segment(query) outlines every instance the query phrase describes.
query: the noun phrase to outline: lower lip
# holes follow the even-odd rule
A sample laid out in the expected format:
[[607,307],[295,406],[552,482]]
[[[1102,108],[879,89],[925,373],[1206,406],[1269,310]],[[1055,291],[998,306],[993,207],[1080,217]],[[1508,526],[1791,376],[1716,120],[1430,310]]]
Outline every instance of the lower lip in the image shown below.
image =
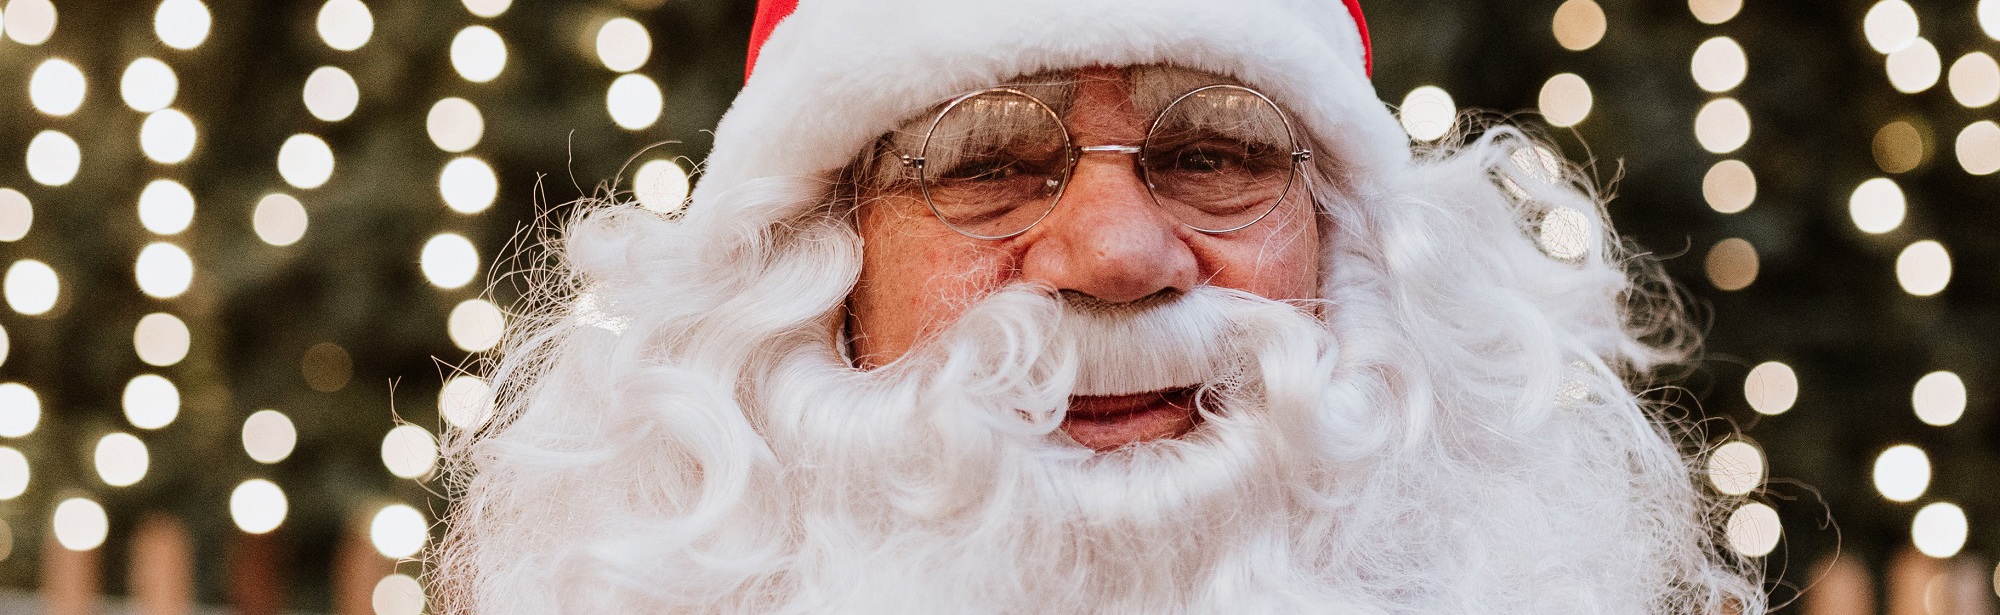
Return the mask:
[[1113,450],[1130,444],[1168,438],[1177,438],[1190,432],[1199,422],[1199,416],[1194,407],[1195,391],[1191,387],[1131,395],[1103,397],[1071,397],[1070,409],[1061,425],[1063,432],[1078,443],[1101,452]]

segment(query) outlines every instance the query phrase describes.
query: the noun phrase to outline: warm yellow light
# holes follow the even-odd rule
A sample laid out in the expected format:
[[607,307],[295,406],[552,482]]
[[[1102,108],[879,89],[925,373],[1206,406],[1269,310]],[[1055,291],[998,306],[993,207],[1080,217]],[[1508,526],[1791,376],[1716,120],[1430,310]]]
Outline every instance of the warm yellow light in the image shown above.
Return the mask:
[[1968,520],[1963,510],[1956,505],[1946,502],[1935,502],[1919,510],[1912,523],[1912,539],[1919,551],[1932,558],[1947,559],[1959,554],[1969,534]]
[[[1976,10],[1977,19],[1982,29],[1990,39],[2000,40],[2000,0],[1980,0]],[[1996,586],[2000,586],[2000,576],[1996,576]]]
[[1990,120],[1982,120],[1969,125],[1958,134],[1955,143],[1955,153],[1962,168],[1968,173],[1975,175],[1988,175],[2000,170],[2000,125]]
[[1434,141],[1449,133],[1454,127],[1458,110],[1450,95],[1442,88],[1427,85],[1416,88],[1406,95],[1400,108],[1399,120],[1408,135],[1419,141]]
[[426,277],[432,284],[440,288],[453,289],[462,287],[473,279],[478,272],[479,260],[476,250],[469,240],[455,233],[441,233],[428,240],[422,250],[420,258],[420,266]]
[[460,349],[470,352],[479,352],[487,350],[498,344],[502,337],[505,326],[505,317],[494,304],[481,299],[469,299],[455,306],[448,317],[447,330],[449,336]]
[[439,184],[440,195],[450,209],[463,214],[479,213],[490,207],[495,201],[498,191],[498,180],[492,168],[481,159],[474,157],[460,157],[449,162],[440,173]]
[[1761,486],[1765,470],[1765,463],[1762,451],[1754,445],[1740,440],[1734,440],[1717,447],[1709,454],[1708,472],[1711,482],[1719,492],[1728,495],[1745,495]]
[[421,513],[412,507],[401,504],[391,504],[380,509],[373,518],[370,529],[370,540],[380,553],[389,558],[398,559],[410,557],[421,551],[428,539],[428,525]]
[[452,378],[441,388],[439,399],[440,415],[448,425],[459,428],[475,428],[484,423],[493,411],[488,385],[485,380],[475,376],[459,375]]
[[122,405],[125,416],[134,427],[149,430],[159,429],[171,424],[177,417],[182,402],[178,389],[170,380],[155,374],[142,374],[129,380],[122,395]]
[[629,18],[619,17],[606,22],[598,31],[595,42],[595,47],[599,58],[603,65],[616,72],[630,72],[643,66],[648,60],[652,46],[651,38],[645,27],[638,22]]
[[1724,160],[1714,164],[1704,177],[1703,190],[1705,201],[1715,211],[1727,214],[1739,213],[1753,204],[1757,193],[1756,177],[1748,165],[1738,160]]
[[274,464],[284,460],[292,453],[296,444],[297,433],[293,422],[284,414],[275,410],[265,409],[254,413],[245,420],[241,434],[241,441],[246,454],[255,461],[265,464]]
[[322,6],[316,21],[317,32],[328,46],[341,51],[353,51],[365,45],[371,38],[374,26],[372,15],[367,6],[358,0],[330,0]]
[[229,507],[232,519],[240,530],[250,534],[262,534],[270,532],[281,525],[288,513],[288,501],[282,490],[272,482],[262,479],[250,479],[241,483],[232,491]]
[[47,41],[52,35],[58,20],[57,8],[48,0],[13,0],[5,6],[5,34],[18,43],[31,46],[38,46]]
[[65,548],[72,551],[89,551],[101,546],[108,535],[108,519],[104,510],[97,502],[84,498],[70,498],[59,504],[53,514],[52,525],[57,541]]
[[425,596],[420,583],[413,578],[402,574],[391,574],[380,579],[374,587],[371,596],[371,605],[376,615],[420,615],[425,605]]
[[1948,75],[1949,88],[1956,101],[1968,108],[1982,108],[2000,101],[2000,63],[1984,52],[1973,52],[1965,55],[1953,63]]
[[43,130],[30,141],[25,160],[27,171],[33,180],[46,186],[60,186],[68,184],[77,175],[81,161],[81,151],[75,140],[63,133],[53,130]]
[[621,76],[614,81],[607,92],[606,104],[608,112],[616,124],[627,130],[641,130],[651,126],[658,120],[664,105],[662,92],[655,82],[644,75],[634,73]]
[[197,129],[188,116],[176,109],[164,109],[148,115],[142,126],[140,134],[141,149],[148,158],[163,164],[175,164],[185,161],[191,154],[197,142]]
[[491,81],[503,72],[507,59],[507,50],[499,34],[486,26],[475,25],[464,28],[454,37],[450,50],[451,61],[456,71],[466,80],[475,83],[483,83]]
[[191,347],[190,331],[182,320],[170,314],[154,313],[140,318],[133,335],[135,352],[144,363],[158,367],[170,366],[178,363],[186,357]]
[[199,0],[163,0],[156,10],[154,21],[155,33],[165,45],[176,49],[189,50],[200,45],[210,33],[212,17],[207,7]]
[[253,228],[260,239],[268,244],[281,247],[292,245],[301,239],[308,226],[308,215],[302,204],[295,198],[285,194],[275,193],[264,196],[258,203],[253,214]]
[[641,205],[647,209],[662,214],[679,212],[684,204],[690,188],[688,174],[676,163],[669,160],[650,160],[639,167],[634,180],[634,192]]
[[67,116],[75,112],[84,100],[87,88],[85,76],[75,64],[63,59],[49,59],[42,62],[35,70],[30,78],[29,87],[30,102],[36,110],[51,116]]
[[1937,50],[1930,42],[1922,38],[1917,38],[1904,48],[1889,55],[1886,64],[1886,69],[1891,85],[1900,92],[1909,93],[1916,93],[1924,91],[1935,85],[1939,80],[1942,68],[1941,59]]
[[0,501],[14,500],[25,492],[31,481],[30,466],[25,456],[19,451],[11,447],[0,446]]
[[1734,89],[1743,82],[1747,74],[1747,57],[1741,45],[1729,37],[1721,36],[1707,40],[1698,47],[1691,60],[1691,73],[1698,86],[1706,91],[1720,93]]
[[1760,269],[1759,258],[1754,248],[1748,241],[1738,238],[1728,238],[1717,243],[1709,251],[1705,261],[1705,270],[1710,280],[1718,289],[1726,291],[1736,291],[1747,287],[1755,281]]
[[1537,244],[1543,252],[1553,258],[1564,261],[1578,261],[1588,254],[1594,229],[1589,216],[1578,210],[1567,207],[1557,207],[1550,210],[1537,226],[1535,236]]
[[1871,47],[1880,53],[1889,54],[1902,50],[1916,40],[1919,32],[1918,18],[1913,8],[1903,0],[1883,0],[1872,6],[1864,18],[1864,32]]
[[1790,411],[1796,402],[1800,387],[1795,371],[1784,363],[1772,361],[1757,365],[1747,375],[1744,385],[1744,394],[1747,402],[1756,412],[1766,415],[1778,415]]
[[1919,448],[1905,443],[1890,447],[1879,454],[1874,464],[1872,474],[1874,484],[1880,494],[1887,499],[1897,502],[1910,502],[1921,496],[1927,488],[1932,474],[1931,465],[1927,455]]
[[1720,98],[1704,105],[1697,115],[1695,126],[1697,139],[1703,148],[1715,154],[1727,154],[1738,150],[1748,141],[1751,130],[1751,122],[1746,108],[1734,98]]
[[105,435],[99,440],[94,453],[95,468],[105,484],[114,487],[125,487],[141,481],[149,468],[149,456],[145,444],[135,436],[121,432]]
[[1912,391],[1912,406],[1917,416],[1926,424],[1943,427],[1951,425],[1961,418],[1967,405],[1968,395],[1963,381],[1956,373],[1946,371],[1928,373],[1917,382]]
[[1915,169],[1923,163],[1926,153],[1925,140],[1921,131],[1909,121],[1899,120],[1885,125],[1877,131],[1872,142],[1872,153],[1879,167],[1884,171],[1890,173],[1903,173]]
[[278,157],[279,173],[288,184],[301,189],[313,189],[324,185],[330,178],[334,170],[335,160],[331,148],[319,137],[309,134],[294,134],[281,146]]
[[462,98],[452,97],[440,100],[432,106],[427,116],[426,125],[427,132],[434,145],[447,152],[456,153],[467,151],[478,144],[483,134],[483,116],[474,104]]
[[1906,204],[1904,193],[1894,181],[1887,178],[1873,178],[1862,183],[1852,193],[1849,203],[1850,216],[1857,228],[1865,233],[1878,234],[1889,232],[1900,226],[1905,216]]
[[381,444],[381,459],[387,469],[396,477],[408,479],[420,479],[429,473],[436,465],[438,453],[437,443],[427,430],[415,425],[405,424],[393,428],[384,438]]
[[41,414],[41,407],[39,397],[31,388],[19,383],[9,382],[0,385],[0,437],[19,438],[31,434],[38,425]]
[[1727,521],[1726,532],[1727,541],[1732,549],[1740,554],[1751,557],[1761,557],[1773,551],[1782,535],[1782,524],[1775,510],[1763,503],[1750,502],[1737,509]]
[[0,242],[10,242],[17,241],[25,237],[32,225],[34,215],[31,201],[25,194],[10,188],[0,188]]
[[59,296],[60,284],[56,273],[52,268],[38,260],[25,259],[14,262],[8,269],[3,282],[5,299],[11,308],[19,313],[30,316],[43,314],[52,309]]
[[1904,290],[1912,295],[1921,297],[1936,295],[1947,286],[1952,274],[1952,264],[1946,249],[1935,240],[1923,240],[1911,244],[1898,256],[1896,269],[1898,280]]
[[491,18],[499,16],[510,7],[512,0],[462,0],[465,7],[473,15],[484,18]]
[[1572,73],[1563,73],[1550,78],[1541,89],[1538,101],[1541,111],[1550,124],[1559,127],[1569,127],[1582,122],[1589,114],[1593,105],[1593,97],[1590,87],[1582,77]]
[[1691,13],[1702,23],[1713,25],[1727,22],[1739,13],[1742,6],[1742,0],[1689,0],[1688,4]]
[[184,250],[174,244],[163,242],[155,242],[142,249],[135,265],[135,276],[142,291],[149,296],[161,299],[170,299],[178,297],[187,291],[191,284],[194,271],[192,260]]
[[152,233],[163,235],[175,235],[187,229],[191,224],[196,204],[192,193],[183,185],[173,180],[163,179],[150,182],[140,195],[138,206],[139,217],[144,227]]
[[302,94],[303,101],[310,114],[323,121],[336,122],[349,118],[357,107],[359,100],[358,85],[350,74],[338,67],[323,66],[311,73],[305,83]]
[[131,109],[144,113],[150,113],[167,108],[177,97],[178,79],[171,67],[156,58],[142,57],[132,61],[122,74],[120,85],[121,98]]
[[1557,42],[1566,49],[1579,52],[1593,47],[1604,38],[1606,27],[1606,17],[1602,8],[1593,0],[1566,0],[1555,12],[1552,22],[1552,29]]

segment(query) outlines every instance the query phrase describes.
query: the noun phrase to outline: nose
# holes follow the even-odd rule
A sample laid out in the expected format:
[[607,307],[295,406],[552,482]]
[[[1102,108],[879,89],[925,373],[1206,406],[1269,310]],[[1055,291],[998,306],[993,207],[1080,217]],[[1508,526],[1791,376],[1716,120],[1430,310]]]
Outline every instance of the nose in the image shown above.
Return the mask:
[[1085,154],[1077,164],[1054,211],[1023,238],[1031,242],[1021,260],[1022,279],[1046,283],[1059,290],[1078,292],[1109,303],[1127,303],[1165,292],[1190,290],[1198,278],[1197,259],[1185,236],[1188,231],[1155,204],[1129,156]]

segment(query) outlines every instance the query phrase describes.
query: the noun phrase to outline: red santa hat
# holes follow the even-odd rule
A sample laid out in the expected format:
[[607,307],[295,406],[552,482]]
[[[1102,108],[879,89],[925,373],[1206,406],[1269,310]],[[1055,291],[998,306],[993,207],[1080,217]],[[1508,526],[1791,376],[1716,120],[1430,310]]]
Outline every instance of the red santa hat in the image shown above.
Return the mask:
[[825,177],[846,166],[869,142],[950,97],[1023,75],[1068,68],[1168,64],[1230,76],[1269,95],[1292,114],[1322,154],[1321,168],[1337,174],[1394,173],[1409,156],[1408,140],[1373,90],[1369,40],[1358,0],[906,0],[763,0],[753,30],[746,84],[718,126],[715,144],[687,215],[697,218],[716,212],[703,206],[743,184],[770,177]]

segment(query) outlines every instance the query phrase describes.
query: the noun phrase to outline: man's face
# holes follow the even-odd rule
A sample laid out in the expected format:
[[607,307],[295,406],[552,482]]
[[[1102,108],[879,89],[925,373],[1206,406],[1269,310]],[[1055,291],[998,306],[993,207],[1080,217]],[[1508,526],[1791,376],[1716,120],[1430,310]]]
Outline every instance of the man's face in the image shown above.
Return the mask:
[[[1200,284],[1232,288],[1279,300],[1317,298],[1320,230],[1302,179],[1264,219],[1232,233],[1207,233],[1193,229],[1163,210],[1150,196],[1133,155],[1088,152],[1080,158],[1054,210],[1024,233],[1004,239],[977,239],[957,232],[935,216],[915,186],[860,188],[857,228],[864,242],[862,274],[849,302],[852,349],[860,368],[885,366],[950,325],[979,298],[1004,285],[1028,282],[1059,290],[1077,307],[1112,310],[1169,301]],[[1158,111],[1185,90],[1229,80],[1181,69],[1151,67],[1135,69],[1095,68],[1076,71],[1064,101],[1052,101],[1076,146],[1139,145]],[[1079,444],[1102,451],[1135,442],[1182,436],[1198,422],[1191,388],[1105,396],[1072,396],[1062,430]]]

